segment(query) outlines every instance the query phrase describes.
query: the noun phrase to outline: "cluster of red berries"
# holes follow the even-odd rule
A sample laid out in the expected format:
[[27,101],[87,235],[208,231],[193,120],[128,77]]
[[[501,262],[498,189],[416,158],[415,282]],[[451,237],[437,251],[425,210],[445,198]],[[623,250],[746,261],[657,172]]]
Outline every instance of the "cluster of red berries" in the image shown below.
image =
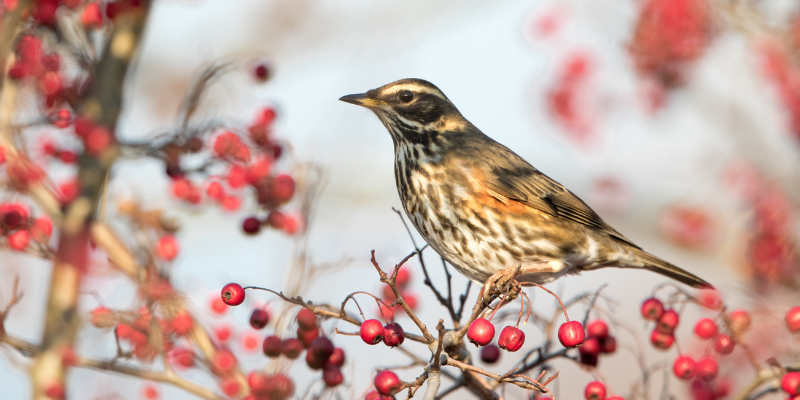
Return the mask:
[[597,366],[600,354],[610,354],[616,351],[617,346],[615,337],[610,335],[608,325],[600,319],[591,321],[587,326],[586,331],[586,338],[583,343],[579,348],[580,360],[584,365]]
[[379,321],[375,319],[368,319],[363,322],[360,327],[360,336],[363,342],[369,345],[374,345],[382,342],[389,347],[393,347],[401,345],[404,341],[405,336],[402,327],[397,323],[392,322],[384,325]]
[[61,56],[55,52],[48,53],[44,51],[41,38],[30,34],[21,36],[16,45],[16,59],[9,69],[8,73],[10,78],[19,81],[32,82],[35,86],[36,92],[41,95],[47,108],[52,108],[63,100],[65,87],[64,80],[60,73],[61,67]]
[[52,233],[53,227],[51,219],[47,216],[43,216],[36,218],[32,218],[30,208],[21,203],[0,203],[0,235],[5,238],[9,248],[18,251],[24,251],[28,246],[32,240],[43,243],[48,242]]
[[[467,333],[467,337],[469,341],[477,346],[488,346],[494,338],[495,334],[495,327],[487,318],[478,318],[471,323]],[[505,326],[498,337],[498,347],[510,352],[514,352],[520,349],[524,343],[525,339],[525,333],[516,326]],[[485,362],[495,362],[500,355],[494,356],[494,350],[486,350]],[[482,350],[482,358],[484,353]]]
[[663,303],[656,298],[652,297],[645,300],[641,306],[641,315],[645,320],[657,322],[651,334],[650,339],[652,345],[661,350],[666,350],[672,347],[675,341],[674,332],[680,321],[679,314],[673,310],[665,310]]
[[711,39],[711,14],[707,0],[649,0],[643,3],[630,48],[637,69],[667,87],[679,85],[684,81],[684,70],[687,64],[697,59],[703,54]]
[[[398,272],[396,279],[396,285],[404,301],[412,311],[416,311],[419,304],[417,296],[412,290],[410,284],[412,278],[410,268],[403,265]],[[402,306],[396,304],[392,309],[386,305],[394,302],[396,298],[393,291],[389,285],[383,284],[382,289],[383,303],[379,303],[377,312],[388,320],[392,320],[397,312],[402,312]]]

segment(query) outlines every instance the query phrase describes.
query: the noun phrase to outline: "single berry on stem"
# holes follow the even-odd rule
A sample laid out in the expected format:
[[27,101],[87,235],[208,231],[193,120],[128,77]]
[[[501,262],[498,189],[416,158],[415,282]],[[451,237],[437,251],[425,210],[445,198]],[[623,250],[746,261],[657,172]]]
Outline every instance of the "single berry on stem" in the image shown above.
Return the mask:
[[494,337],[495,333],[495,328],[491,322],[484,318],[478,318],[471,323],[467,333],[467,337],[469,341],[477,346],[484,346],[490,343]]
[[345,354],[343,348],[335,348],[332,354],[327,358],[326,365],[331,364],[329,365],[334,365],[340,367],[344,366],[345,360]]
[[717,326],[715,322],[709,318],[704,318],[699,320],[695,326],[694,331],[697,336],[703,339],[710,339],[716,334],[718,330]]
[[525,335],[523,331],[515,327],[510,326],[506,326],[501,332],[499,337],[498,342],[499,347],[506,350],[510,352],[514,352],[520,349],[524,343],[525,339]]
[[255,329],[262,329],[268,324],[269,320],[269,315],[266,310],[260,309],[254,309],[250,317],[250,325]]
[[713,358],[709,357],[705,357],[696,362],[695,367],[695,375],[700,379],[706,381],[710,381],[715,379],[718,373],[718,365],[717,361]]
[[334,365],[325,365],[323,371],[323,380],[327,387],[334,387],[340,385],[343,381],[343,375],[339,367]]
[[800,306],[795,306],[788,311],[785,316],[785,320],[787,327],[789,331],[795,333],[800,332]]
[[785,392],[791,396],[796,396],[800,395],[800,372],[796,371],[791,372],[787,372],[781,380],[781,387]]
[[584,395],[586,400],[606,400],[606,389],[603,383],[597,381],[593,381],[588,384],[585,389]]
[[313,340],[309,349],[310,352],[313,353],[314,357],[323,362],[327,361],[333,352],[334,348],[333,343],[327,337],[323,336],[319,336]]
[[641,310],[642,317],[647,320],[653,321],[657,321],[662,315],[664,311],[664,307],[662,302],[655,298],[648,298],[642,303]]
[[245,291],[242,286],[236,283],[229,283],[222,288],[221,295],[222,300],[228,305],[231,306],[238,306],[244,301],[245,297]]
[[384,334],[383,341],[386,346],[393,347],[400,345],[404,342],[404,332],[401,326],[397,323],[392,322],[384,326]]
[[488,344],[482,348],[480,353],[481,359],[484,363],[491,364],[497,362],[500,356],[500,350],[498,346],[493,344]]
[[392,396],[400,389],[402,385],[400,379],[393,371],[385,370],[378,373],[375,377],[373,382],[376,389],[381,395],[388,396]]
[[677,312],[673,310],[666,310],[658,320],[656,327],[656,329],[662,333],[667,334],[672,334],[679,323],[679,316]]
[[680,379],[684,380],[688,380],[694,377],[695,373],[695,363],[693,359],[687,356],[680,356],[675,359],[673,366],[673,371],[676,376]]
[[242,224],[242,228],[245,233],[250,235],[254,235],[259,233],[261,229],[261,221],[257,218],[252,216],[245,219]]
[[295,338],[287,338],[282,341],[281,346],[281,353],[285,356],[290,359],[297,359],[300,355],[304,349],[304,345],[299,339]]
[[360,336],[362,340],[366,343],[370,345],[374,345],[383,341],[384,337],[384,328],[380,321],[374,319],[370,319],[363,322],[360,328]]
[[560,342],[564,347],[571,348],[580,345],[585,340],[585,333],[582,324],[578,321],[573,320],[563,323],[560,327],[558,333],[558,338]]
[[660,332],[657,330],[653,330],[651,334],[651,343],[657,348],[662,350],[666,350],[670,348],[674,343],[675,339],[673,335]]
[[282,345],[283,341],[275,335],[272,335],[265,338],[262,345],[262,349],[265,355],[269,357],[274,358],[280,356],[282,352]]
[[732,353],[735,346],[735,342],[731,337],[725,334],[718,334],[714,340],[714,350],[720,354],[725,355]]
[[608,337],[609,333],[608,326],[604,321],[600,320],[595,320],[590,322],[587,326],[587,332],[588,336],[592,336],[602,340]]
[[299,325],[301,327],[304,329],[309,330],[317,326],[317,317],[313,312],[306,308],[302,308],[298,313],[296,318]]

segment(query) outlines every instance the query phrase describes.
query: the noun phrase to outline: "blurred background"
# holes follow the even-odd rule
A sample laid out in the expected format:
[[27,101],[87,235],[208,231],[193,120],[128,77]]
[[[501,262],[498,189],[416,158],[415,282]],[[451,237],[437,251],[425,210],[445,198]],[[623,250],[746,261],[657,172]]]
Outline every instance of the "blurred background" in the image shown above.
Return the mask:
[[[213,63],[233,61],[242,67],[220,78],[205,95],[198,115],[209,119],[250,121],[266,104],[276,108],[275,133],[291,146],[291,160],[318,166],[324,185],[306,232],[309,260],[327,274],[302,282],[302,298],[337,304],[352,291],[382,292],[368,254],[373,248],[385,270],[415,249],[393,207],[401,209],[393,178],[393,145],[387,132],[371,112],[337,101],[340,96],[362,92],[401,78],[421,78],[436,84],[472,123],[581,197],[614,227],[647,250],[712,282],[729,307],[752,309],[755,329],[747,335],[758,352],[797,356],[797,340],[773,329],[789,306],[798,304],[796,247],[800,140],[800,72],[797,61],[800,30],[795,28],[800,4],[777,0],[756,2],[680,0],[440,1],[289,0],[195,1],[155,1],[139,57],[127,80],[126,107],[117,134],[125,140],[146,140],[175,126],[183,99],[200,71]],[[287,274],[300,245],[290,236],[273,229],[251,237],[241,232],[241,220],[258,210],[257,202],[247,199],[233,212],[209,205],[187,206],[174,198],[161,160],[123,160],[114,169],[108,198],[113,202],[135,199],[145,208],[162,208],[180,222],[180,253],[172,267],[173,281],[200,314],[228,281],[280,290],[295,281]],[[663,279],[651,273],[628,270],[603,270],[565,278],[547,286],[568,298],[608,283],[598,315],[614,321],[621,350],[601,360],[599,370],[616,394],[626,396],[641,375],[633,365],[641,353],[649,363],[670,366],[677,353],[653,351],[639,314],[639,305]],[[50,265],[17,253],[0,251],[0,292],[6,300],[17,274],[26,295],[4,322],[7,333],[36,343],[41,337]],[[407,359],[385,346],[366,348],[356,337],[336,336],[334,342],[348,353],[342,398],[358,398],[370,387],[373,368],[403,365]],[[71,370],[68,399],[141,399],[148,382],[85,369]],[[84,283],[81,310],[88,312],[99,305],[131,308],[138,289],[109,272],[94,275]],[[230,326],[245,371],[265,364],[263,354],[242,347],[250,309],[275,297],[253,292],[244,306],[200,321],[211,329]],[[20,399],[31,397],[23,357],[5,348],[0,359],[3,398]],[[562,371],[551,387],[559,399],[577,399],[595,375],[568,361],[556,361],[551,369]],[[417,259],[408,263],[421,319],[430,327],[447,314],[424,285]],[[100,357],[116,351],[109,332],[88,327],[81,331],[75,351]],[[721,368],[735,394],[753,375],[735,353]],[[317,375],[301,364],[288,370],[297,383],[297,399]],[[687,322],[677,334],[682,351],[703,353]],[[270,65],[271,79],[263,84],[251,78],[250,65],[265,61]],[[433,283],[445,283],[438,255],[425,251]],[[530,291],[536,311],[555,311],[551,297]],[[166,385],[157,386],[161,398],[192,399],[193,395]],[[667,384],[678,399],[689,395],[689,386],[671,378]],[[487,368],[500,373],[516,359],[504,354],[500,364]],[[693,322],[703,311],[689,307],[681,318]],[[541,342],[543,333],[527,328],[528,343]],[[508,388],[508,399],[527,399],[524,391]],[[467,280],[455,275],[452,288],[462,293]],[[418,376],[418,368],[398,372],[405,381]],[[407,348],[426,359],[427,349],[412,344]],[[362,306],[368,318],[378,317],[374,305]],[[398,319],[409,331],[416,330],[407,318]],[[658,383],[651,386],[653,399],[662,391]],[[202,381],[203,371],[186,375]],[[452,398],[468,398],[467,391]],[[273,300],[270,309],[282,308]]]

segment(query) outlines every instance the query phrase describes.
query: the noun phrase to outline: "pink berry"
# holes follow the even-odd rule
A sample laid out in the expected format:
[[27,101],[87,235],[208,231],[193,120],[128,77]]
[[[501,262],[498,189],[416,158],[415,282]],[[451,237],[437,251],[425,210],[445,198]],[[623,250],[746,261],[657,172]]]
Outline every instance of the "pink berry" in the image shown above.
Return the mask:
[[662,315],[664,311],[664,307],[661,301],[655,298],[648,298],[642,303],[641,310],[642,317],[647,320],[653,321],[657,321]]
[[179,243],[172,235],[167,235],[160,238],[157,244],[156,248],[156,252],[159,256],[161,258],[168,261],[175,259],[179,251]]
[[624,398],[620,396],[614,396],[606,398],[606,400],[624,400]]
[[595,337],[588,337],[579,348],[579,352],[582,354],[597,356],[600,352],[600,341]]
[[717,332],[718,328],[715,322],[709,318],[704,318],[699,320],[695,326],[694,331],[697,336],[703,339],[709,339],[713,337]]
[[688,380],[694,377],[695,373],[695,362],[690,357],[686,356],[680,356],[675,359],[673,366],[673,371],[676,376],[680,379],[684,380]]
[[274,358],[280,356],[282,352],[282,340],[274,335],[272,335],[265,338],[262,345],[262,349],[265,355],[269,357]]
[[603,383],[597,381],[593,381],[588,384],[585,389],[584,395],[586,400],[606,400],[606,389]]
[[314,327],[311,329],[305,329],[301,326],[298,326],[296,333],[298,338],[302,344],[304,348],[308,348],[312,345],[313,340],[320,336],[319,331],[319,327]]
[[245,297],[245,291],[242,286],[236,283],[229,283],[222,288],[221,295],[222,299],[227,305],[231,306],[235,306],[239,305],[244,301]]
[[788,311],[785,316],[785,320],[787,327],[789,331],[795,333],[800,332],[800,306],[795,306]]
[[499,347],[510,352],[514,352],[520,349],[524,343],[525,339],[525,335],[523,331],[515,327],[510,326],[506,326],[501,332],[499,336],[498,343]]
[[731,321],[731,328],[738,333],[743,333],[747,331],[751,325],[751,321],[750,316],[748,312],[744,310],[735,310],[729,314]]
[[587,326],[587,332],[588,336],[592,336],[596,337],[601,340],[606,338],[609,334],[608,326],[604,321],[600,320],[595,320],[590,322]]
[[360,336],[362,340],[366,343],[370,345],[374,345],[383,341],[384,337],[384,328],[382,324],[378,320],[374,319],[370,319],[363,322],[360,328]]
[[390,347],[394,347],[400,345],[404,342],[404,332],[401,326],[397,323],[389,323],[383,327],[384,331],[384,335],[383,340],[384,344]]
[[327,387],[334,387],[340,385],[343,381],[343,375],[339,367],[334,365],[326,365],[323,370],[323,380]]
[[374,382],[373,382],[376,389],[379,393],[385,396],[392,396],[401,388],[402,384],[398,376],[393,372],[388,370],[384,370],[375,375]]
[[500,356],[500,350],[498,346],[493,344],[489,344],[481,348],[481,354],[480,352],[481,359],[484,363],[491,364],[497,362]]
[[295,338],[284,339],[281,343],[281,353],[285,356],[290,359],[297,359],[304,349],[303,343],[299,339]]
[[343,349],[339,348],[335,348],[332,354],[327,358],[326,364],[334,365],[338,367],[342,367],[345,362],[345,354]]
[[262,329],[268,324],[269,320],[269,315],[266,310],[260,309],[255,309],[252,313],[249,321],[251,326],[255,329]]
[[323,336],[319,336],[313,340],[309,348],[309,352],[313,354],[315,358],[323,362],[327,361],[333,352],[334,348],[333,343],[327,337]]
[[714,340],[714,350],[720,354],[725,355],[732,353],[735,346],[735,342],[731,337],[725,334],[718,334]]
[[679,323],[679,317],[678,313],[673,310],[666,310],[658,320],[656,327],[656,329],[662,333],[667,334],[672,334]]
[[717,361],[713,358],[709,357],[704,357],[698,361],[695,365],[695,375],[700,379],[706,381],[710,381],[716,378],[718,371],[718,365]]
[[674,343],[675,339],[673,335],[660,332],[657,330],[653,330],[651,334],[651,343],[657,348],[662,350],[666,350],[670,348]]
[[783,377],[781,381],[781,386],[783,390],[791,396],[796,396],[800,395],[800,372],[795,371],[791,372],[787,372]]
[[406,287],[410,281],[411,277],[410,268],[404,265],[398,272],[396,279],[396,284],[398,288],[402,289]]
[[580,345],[585,340],[585,333],[582,324],[578,321],[572,321],[566,322],[561,325],[558,332],[558,338],[560,342],[564,347],[571,348]]
[[317,326],[317,316],[311,311],[306,308],[302,308],[298,313],[296,318],[299,325],[301,327],[304,329],[309,330]]
[[484,318],[478,318],[472,322],[468,330],[467,336],[470,342],[478,346],[484,346],[489,344],[495,336],[495,328],[491,322]]

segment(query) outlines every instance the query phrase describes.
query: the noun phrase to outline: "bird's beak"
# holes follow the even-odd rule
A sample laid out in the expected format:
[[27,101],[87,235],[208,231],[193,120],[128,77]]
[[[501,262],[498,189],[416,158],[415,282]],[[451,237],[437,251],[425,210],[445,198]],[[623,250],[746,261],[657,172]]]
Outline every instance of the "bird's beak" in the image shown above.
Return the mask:
[[339,99],[341,101],[361,106],[366,108],[373,109],[379,108],[386,103],[385,102],[368,97],[366,93],[360,94],[353,94],[344,96]]

